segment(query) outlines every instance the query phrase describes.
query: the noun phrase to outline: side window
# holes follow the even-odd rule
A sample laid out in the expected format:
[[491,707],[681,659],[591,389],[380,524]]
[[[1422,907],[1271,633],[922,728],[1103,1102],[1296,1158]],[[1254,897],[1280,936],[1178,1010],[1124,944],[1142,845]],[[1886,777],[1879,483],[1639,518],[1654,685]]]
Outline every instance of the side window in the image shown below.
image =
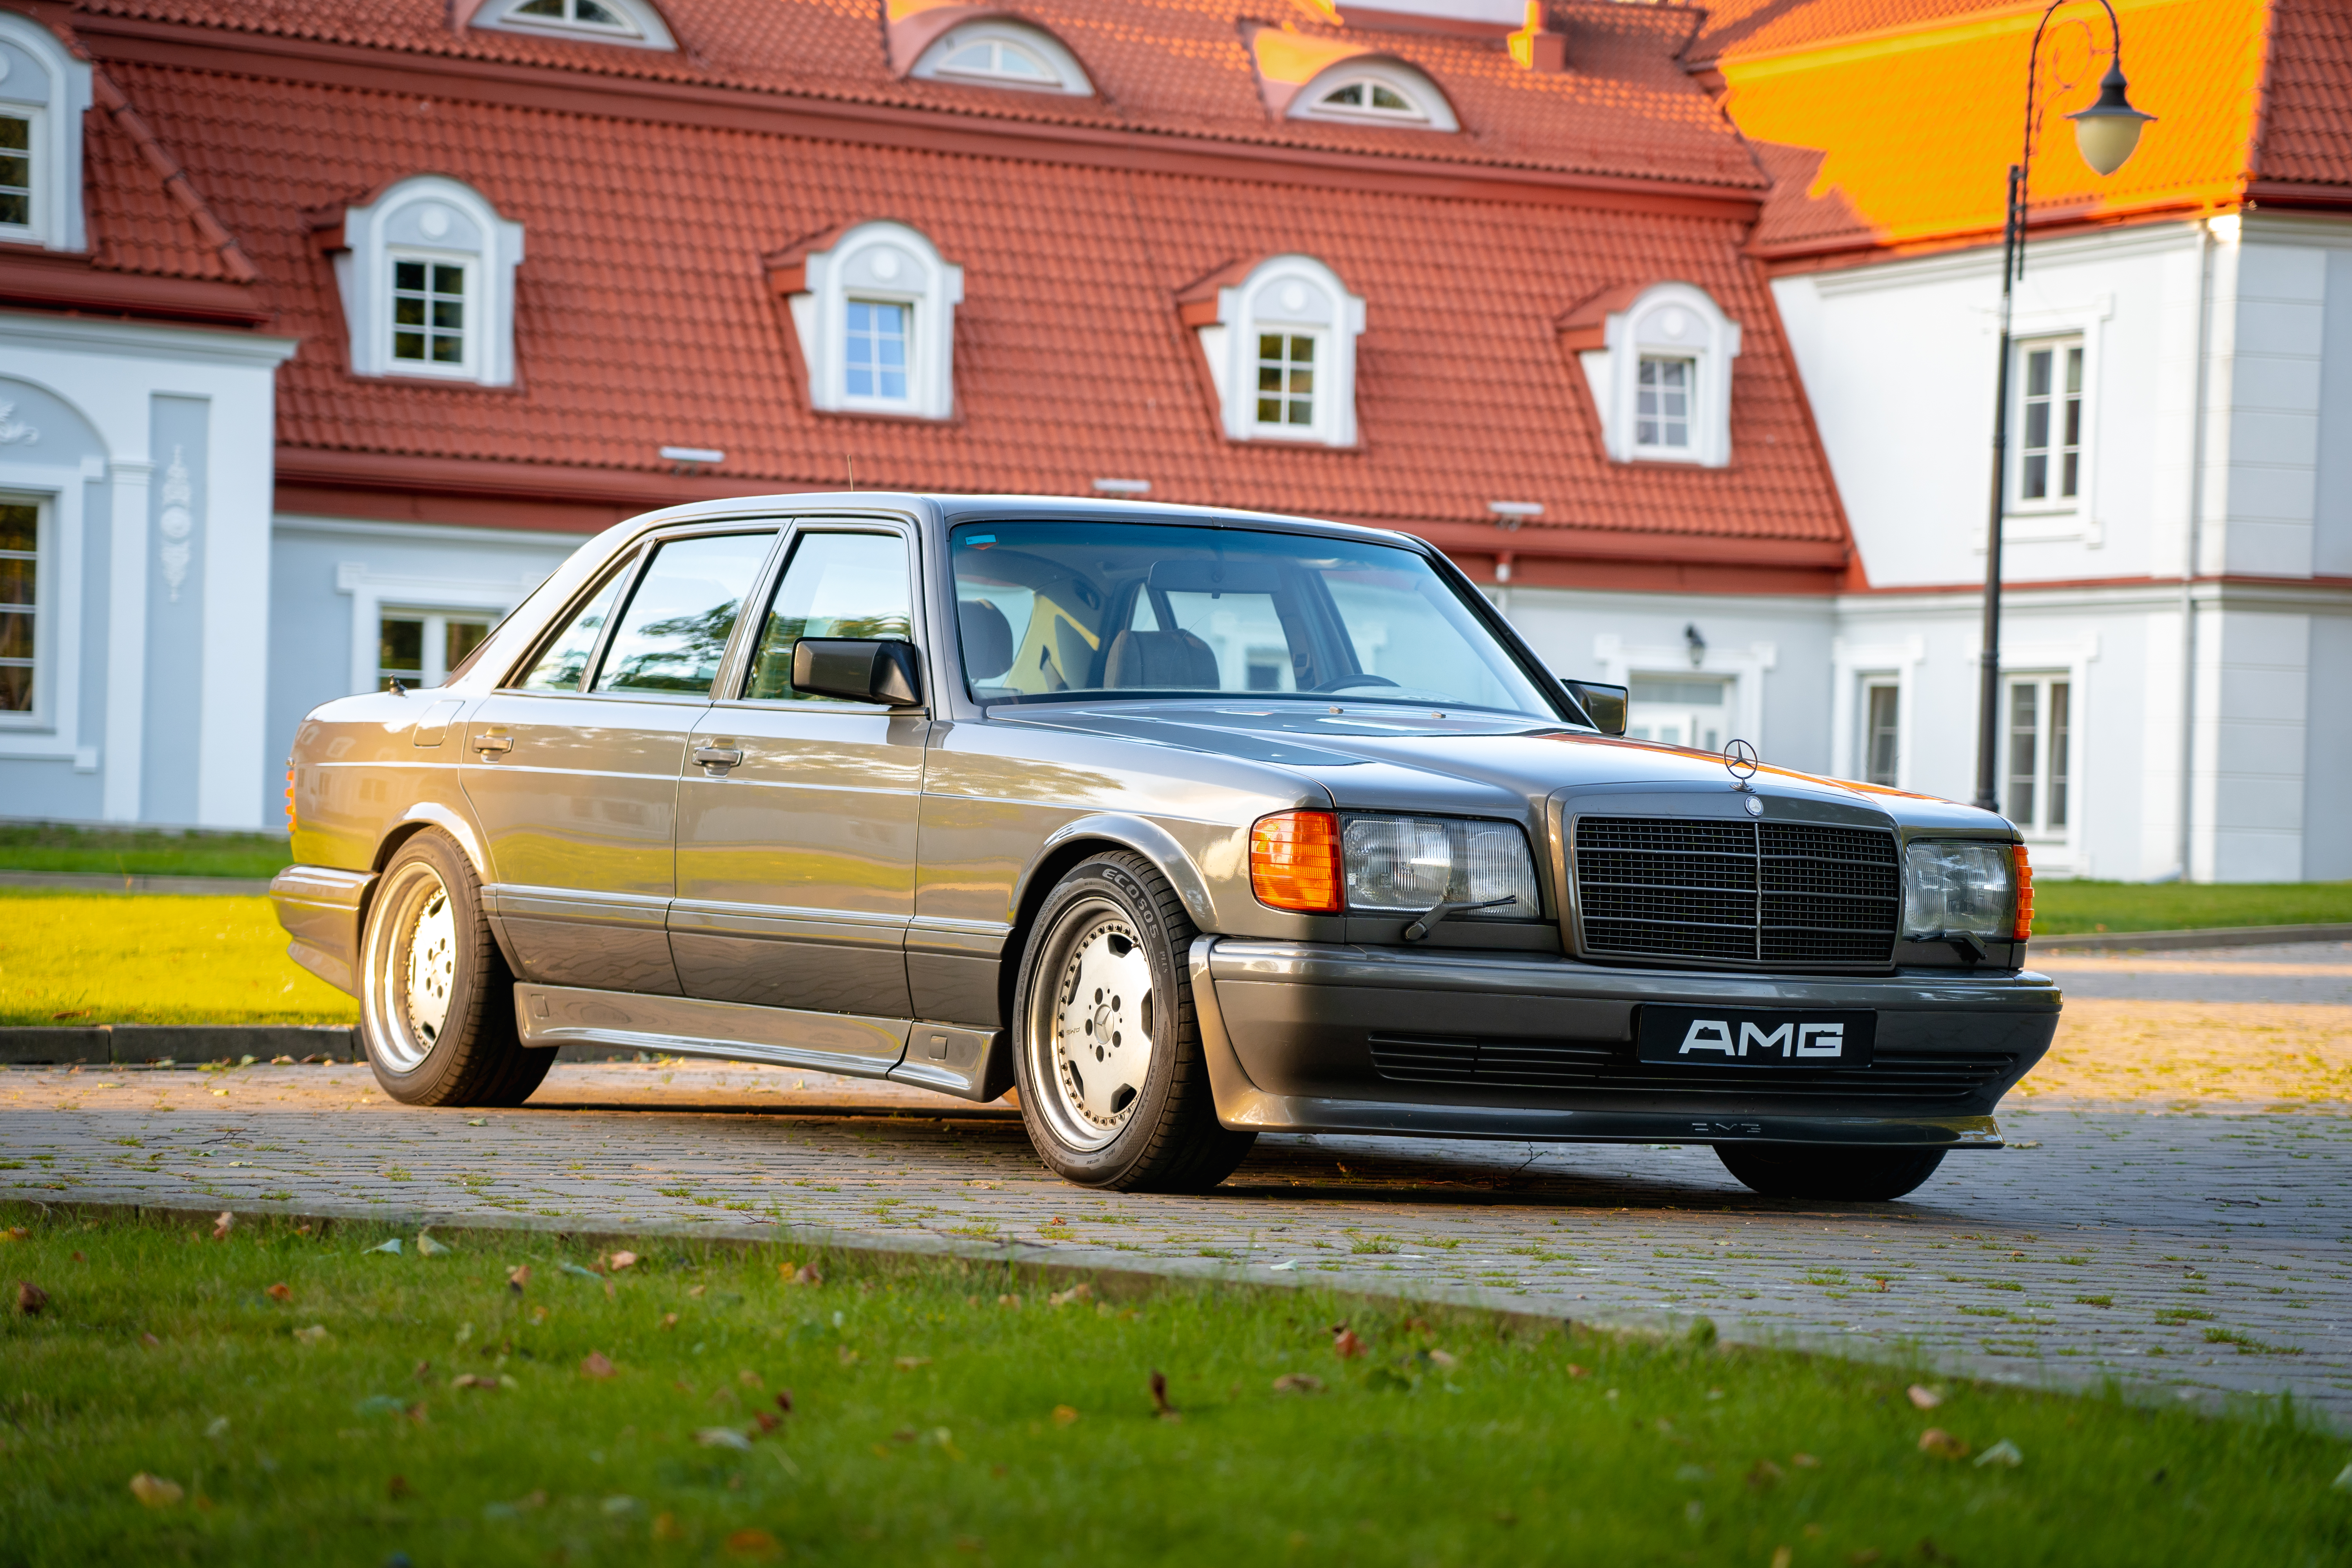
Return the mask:
[[578,691],[621,586],[630,574],[625,570],[616,571],[601,590],[574,616],[516,685],[521,689],[540,691]]
[[754,700],[834,700],[798,691],[791,683],[793,646],[803,637],[905,639],[911,637],[911,595],[905,542],[896,533],[805,533],[796,543],[790,564],[778,582],[744,694]]
[[593,689],[601,691],[709,692],[745,597],[773,542],[773,531],[674,540],[661,545],[638,582],[618,625]]

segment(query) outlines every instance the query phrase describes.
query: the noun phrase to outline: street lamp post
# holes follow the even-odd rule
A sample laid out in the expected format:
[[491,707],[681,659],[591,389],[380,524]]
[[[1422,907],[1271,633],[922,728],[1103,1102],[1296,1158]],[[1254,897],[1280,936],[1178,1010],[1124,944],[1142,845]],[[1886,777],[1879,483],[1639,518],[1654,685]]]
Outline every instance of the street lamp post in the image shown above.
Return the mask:
[[[1988,810],[1999,810],[1997,787],[2002,543],[2005,510],[2013,284],[2022,274],[2029,174],[2034,142],[2040,45],[2051,16],[2070,0],[2052,0],[2037,26],[2029,60],[2023,142],[2020,162],[2008,168],[1991,484],[1983,616],[1977,805]],[[2109,0],[2098,0],[2109,18],[2114,45],[2110,64],[2100,82],[2100,97],[2093,106],[2067,116],[2074,124],[2078,149],[2088,165],[2102,176],[2110,174],[2133,154],[2143,123],[2153,118],[2130,106],[2120,64],[2120,26]]]

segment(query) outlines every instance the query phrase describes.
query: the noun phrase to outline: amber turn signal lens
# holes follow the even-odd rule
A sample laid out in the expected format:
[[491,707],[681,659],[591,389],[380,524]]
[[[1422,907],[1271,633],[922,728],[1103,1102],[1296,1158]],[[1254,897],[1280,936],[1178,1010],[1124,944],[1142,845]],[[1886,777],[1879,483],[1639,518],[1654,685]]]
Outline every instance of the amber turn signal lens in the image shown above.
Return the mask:
[[296,769],[289,764],[286,776],[286,816],[289,833],[298,826],[296,804]]
[[1335,816],[1327,812],[1296,811],[1262,817],[1251,827],[1250,861],[1253,890],[1259,900],[1274,908],[1302,912],[1335,912],[1340,908],[1340,876],[1339,836]]
[[2027,847],[2021,843],[2013,845],[2015,878],[2016,911],[2012,935],[2014,940],[2021,942],[2028,940],[2032,934],[2033,910],[2033,895],[2032,876]]

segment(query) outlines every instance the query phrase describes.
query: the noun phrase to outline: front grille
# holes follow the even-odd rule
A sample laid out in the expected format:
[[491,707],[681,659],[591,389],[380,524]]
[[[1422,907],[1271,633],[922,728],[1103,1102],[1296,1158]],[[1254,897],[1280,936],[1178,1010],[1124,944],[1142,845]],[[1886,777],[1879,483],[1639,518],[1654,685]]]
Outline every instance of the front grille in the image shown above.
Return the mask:
[[1880,1100],[1920,1104],[1970,1100],[2015,1069],[2013,1054],[1960,1055],[1924,1052],[1882,1052],[1865,1068],[1734,1069],[1642,1063],[1630,1058],[1629,1047],[1601,1043],[1374,1034],[1368,1040],[1375,1070],[1392,1081],[1658,1096],[1661,1092],[1737,1096],[1748,1101],[1780,1097]]
[[1890,963],[1902,900],[1895,837],[1885,830],[1790,823],[1591,816],[1576,821],[1572,858],[1586,955],[1748,966],[1881,966]]

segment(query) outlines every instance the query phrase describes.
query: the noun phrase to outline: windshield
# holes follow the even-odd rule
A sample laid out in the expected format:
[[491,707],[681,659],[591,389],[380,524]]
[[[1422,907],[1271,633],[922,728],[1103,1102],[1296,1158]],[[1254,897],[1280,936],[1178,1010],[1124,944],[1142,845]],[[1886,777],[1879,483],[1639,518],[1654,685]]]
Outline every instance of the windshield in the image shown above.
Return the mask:
[[1313,536],[1216,528],[1104,522],[1016,522],[961,525],[951,535],[964,668],[972,697],[985,703],[1099,695],[1245,694],[1255,699],[1335,697],[1496,710],[1556,721],[1563,715],[1424,557],[1408,549]]

